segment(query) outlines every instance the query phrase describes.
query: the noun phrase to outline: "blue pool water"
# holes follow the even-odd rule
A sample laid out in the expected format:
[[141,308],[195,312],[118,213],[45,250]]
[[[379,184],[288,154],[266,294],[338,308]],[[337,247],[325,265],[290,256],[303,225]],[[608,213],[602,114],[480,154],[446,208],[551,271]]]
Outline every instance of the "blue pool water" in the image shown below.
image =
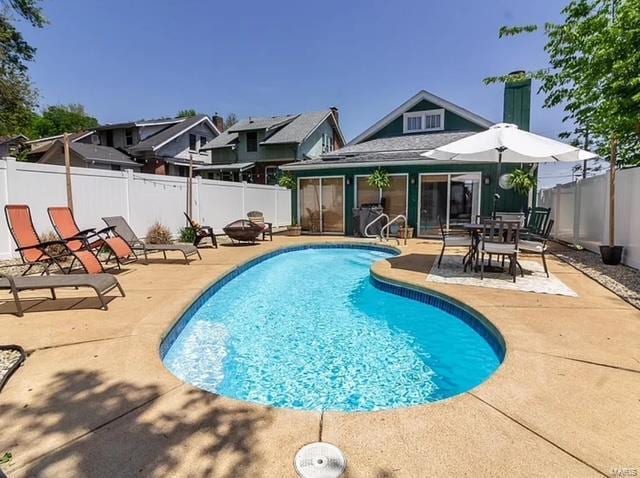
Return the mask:
[[437,307],[381,290],[370,275],[370,264],[393,255],[380,249],[315,248],[287,252],[271,257],[247,269],[225,284],[199,307],[165,353],[163,362],[176,376],[200,388],[230,397],[279,407],[312,410],[367,411],[427,403],[453,396],[476,386],[493,373],[501,362],[503,350],[483,337],[474,329],[485,330],[484,335],[494,337],[474,318],[463,320]]

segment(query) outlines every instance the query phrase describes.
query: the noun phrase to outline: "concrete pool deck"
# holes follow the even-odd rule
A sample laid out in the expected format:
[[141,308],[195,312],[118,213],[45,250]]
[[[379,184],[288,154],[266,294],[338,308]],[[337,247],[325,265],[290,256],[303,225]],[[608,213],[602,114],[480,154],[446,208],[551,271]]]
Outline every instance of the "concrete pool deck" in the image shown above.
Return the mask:
[[411,240],[401,255],[378,263],[372,268],[381,277],[435,290],[468,304],[493,322],[508,343],[506,361],[490,379],[467,393],[430,405],[370,413],[320,413],[275,409],[208,394],[178,380],[163,367],[158,351],[160,340],[182,311],[209,283],[235,266],[275,248],[303,243],[354,242],[350,238],[279,237],[253,246],[202,249],[203,260],[186,265],[155,260],[150,265],[130,264],[118,276],[128,297],[111,299],[108,312],[92,309],[99,304],[87,290],[59,291],[59,301],[41,300],[43,293],[23,294],[34,298],[22,319],[6,313],[14,310],[5,293],[0,293],[1,342],[20,344],[31,354],[0,394],[0,454],[11,452],[14,459],[1,469],[9,476],[87,476],[294,477],[293,456],[303,444],[321,439],[339,446],[348,458],[348,477],[377,478],[439,476],[613,476],[620,470],[640,469],[640,311],[573,268],[551,257],[550,271],[578,293],[578,298],[426,282],[425,277],[440,249],[437,241]]

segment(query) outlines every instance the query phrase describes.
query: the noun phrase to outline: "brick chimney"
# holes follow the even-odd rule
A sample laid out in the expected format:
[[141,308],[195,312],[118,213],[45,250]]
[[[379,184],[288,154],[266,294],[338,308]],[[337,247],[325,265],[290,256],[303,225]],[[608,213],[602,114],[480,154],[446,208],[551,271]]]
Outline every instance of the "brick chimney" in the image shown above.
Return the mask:
[[212,121],[215,126],[218,130],[219,132],[223,132],[224,128],[224,120],[216,111],[212,117]]
[[[503,122],[515,124],[522,130],[529,131],[530,125],[531,86],[531,79],[527,79],[515,82],[510,82],[505,84],[503,109]],[[524,73],[523,71],[514,71],[509,75],[518,75]]]
[[337,107],[333,106],[329,108],[332,112],[335,118],[336,123],[339,125],[339,111]]

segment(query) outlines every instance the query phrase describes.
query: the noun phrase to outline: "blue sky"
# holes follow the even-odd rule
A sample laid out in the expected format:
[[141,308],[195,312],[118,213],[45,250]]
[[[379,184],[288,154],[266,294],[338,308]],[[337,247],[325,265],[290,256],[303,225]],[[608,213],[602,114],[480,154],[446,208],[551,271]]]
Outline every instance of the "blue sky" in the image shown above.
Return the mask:
[[[193,108],[206,114],[235,112],[239,117],[282,114],[323,109],[333,105],[339,106],[342,129],[349,140],[422,88],[497,122],[502,119],[502,86],[485,86],[481,80],[488,75],[546,66],[542,34],[498,40],[499,26],[559,20],[565,0],[536,2],[522,0],[460,1],[290,1],[229,2],[129,0],[45,0],[43,4],[50,24],[40,31],[24,27],[26,37],[39,51],[30,69],[32,78],[41,95],[41,105],[78,102],[103,123],[173,115],[181,108]],[[532,131],[553,137],[563,130],[561,110],[542,110],[540,97],[534,96],[532,106]],[[568,168],[545,166],[541,172],[543,186],[569,180]]]

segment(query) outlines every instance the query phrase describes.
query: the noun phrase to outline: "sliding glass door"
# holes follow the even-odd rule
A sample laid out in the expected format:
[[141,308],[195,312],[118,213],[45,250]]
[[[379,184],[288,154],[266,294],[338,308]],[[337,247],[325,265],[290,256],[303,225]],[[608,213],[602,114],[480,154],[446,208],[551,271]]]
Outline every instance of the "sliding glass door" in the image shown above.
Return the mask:
[[[389,188],[383,190],[382,195],[384,206],[384,212],[392,218],[401,214],[407,216],[407,190],[408,176],[405,174],[393,174],[389,176],[391,184]],[[363,204],[380,203],[380,193],[378,189],[368,184],[368,176],[356,176],[355,181],[356,191],[356,207],[361,207]]]
[[443,174],[420,174],[419,207],[419,236],[439,235],[440,220],[446,229],[455,226],[475,222],[475,217],[480,211],[480,189],[481,173],[467,173],[463,174],[451,173]]
[[339,234],[344,233],[344,177],[322,177],[320,178],[300,178],[299,183],[299,218],[302,231],[310,233],[330,233]]

